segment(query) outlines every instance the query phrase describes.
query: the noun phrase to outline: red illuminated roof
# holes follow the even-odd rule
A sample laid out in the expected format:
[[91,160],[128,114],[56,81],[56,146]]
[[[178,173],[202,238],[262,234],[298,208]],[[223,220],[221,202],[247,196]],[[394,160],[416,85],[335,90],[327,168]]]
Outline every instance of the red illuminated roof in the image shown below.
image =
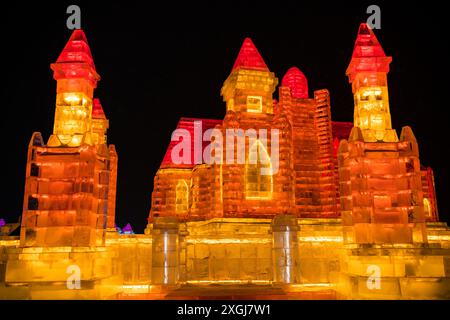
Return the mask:
[[308,83],[306,78],[304,74],[296,67],[292,67],[292,68],[288,70],[282,81],[282,86],[289,87],[291,91],[291,95],[296,98],[302,99],[306,99],[309,97],[308,90]]
[[105,119],[106,117],[103,110],[100,100],[98,98],[94,98],[96,99],[93,99],[93,105],[92,114],[92,118],[101,119]]
[[202,132],[200,139],[202,140],[202,155],[204,150],[211,142],[203,141],[203,134],[209,129],[213,129],[218,125],[222,124],[223,120],[207,119],[181,118],[177,126],[177,129],[184,129],[188,131],[190,135],[191,139],[191,165],[185,164],[174,164],[171,156],[172,150],[180,141],[171,141],[165,155],[162,163],[160,168],[193,168],[195,164],[194,159],[194,126],[195,122],[201,122]]
[[350,82],[352,82],[356,73],[367,72],[389,72],[389,65],[392,61],[392,57],[387,57],[383,49],[372,30],[366,23],[362,23],[360,26],[355,44],[351,62],[347,70],[347,74],[350,78]]
[[250,38],[246,38],[241,48],[238,56],[233,67],[233,71],[240,68],[259,70],[269,71],[267,66],[261,56],[254,44]]
[[386,57],[385,53],[379,42],[371,28],[365,23],[360,25],[357,37],[353,54],[353,58],[374,57]]
[[95,71],[95,67],[91,53],[85,34],[82,29],[78,29],[73,32],[69,40],[60,55],[56,62],[59,63],[71,63],[76,62],[81,63],[85,63],[91,66]]
[[55,80],[64,79],[78,79],[80,78],[92,81],[95,88],[96,83],[100,78],[96,71],[94,63],[88,43],[84,32],[80,29],[73,32],[69,40],[55,63],[51,65],[52,70],[54,70],[54,76]]

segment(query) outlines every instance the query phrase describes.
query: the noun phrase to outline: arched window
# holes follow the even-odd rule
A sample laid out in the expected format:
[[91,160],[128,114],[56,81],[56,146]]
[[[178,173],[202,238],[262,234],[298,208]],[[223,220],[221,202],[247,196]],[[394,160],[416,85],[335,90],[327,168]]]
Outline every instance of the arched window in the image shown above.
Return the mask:
[[188,211],[189,201],[189,190],[187,182],[184,180],[179,180],[176,187],[176,212],[179,213],[184,213]]
[[268,200],[272,198],[273,186],[272,165],[270,157],[266,149],[261,142],[258,140],[250,147],[245,169],[246,169],[245,176],[245,193],[246,199],[255,200]]
[[428,198],[424,198],[423,200],[424,208],[425,217],[432,217],[432,211],[431,204]]

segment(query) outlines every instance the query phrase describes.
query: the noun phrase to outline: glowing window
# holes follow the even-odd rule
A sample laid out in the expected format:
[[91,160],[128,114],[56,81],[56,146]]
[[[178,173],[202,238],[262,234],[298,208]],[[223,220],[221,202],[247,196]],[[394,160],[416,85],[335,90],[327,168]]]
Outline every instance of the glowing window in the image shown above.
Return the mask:
[[369,95],[367,95],[363,94],[362,96],[361,94],[360,100],[363,101],[369,101]]
[[247,110],[248,112],[257,113],[261,113],[262,111],[262,97],[260,96],[248,96],[247,99]]
[[383,92],[381,88],[365,88],[367,89],[362,89],[361,98],[363,100],[370,100],[370,98],[373,98],[375,100],[382,100],[382,98]]
[[245,188],[246,199],[255,200],[268,200],[272,198],[273,186],[273,177],[271,173],[272,167],[271,159],[262,143],[258,139],[251,147],[249,151],[249,156],[247,159],[245,177]]
[[176,212],[179,213],[183,213],[188,211],[189,197],[189,190],[187,182],[184,180],[179,180],[176,187]]

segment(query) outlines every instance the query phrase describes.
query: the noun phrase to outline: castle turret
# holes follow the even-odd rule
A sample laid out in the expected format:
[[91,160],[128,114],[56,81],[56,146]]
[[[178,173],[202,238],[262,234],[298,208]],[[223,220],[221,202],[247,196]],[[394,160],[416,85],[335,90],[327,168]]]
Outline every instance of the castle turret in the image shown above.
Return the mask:
[[86,37],[82,30],[75,30],[69,40],[56,62],[50,66],[54,73],[54,78],[57,82],[57,90],[56,107],[53,133],[48,142],[48,146],[54,147],[63,146],[76,147],[84,143],[88,144],[92,144],[90,132],[91,130],[91,121],[93,92],[100,78],[96,71],[94,63]]
[[275,90],[278,80],[272,72],[270,72],[264,61],[250,38],[246,38],[233,67],[231,74],[225,82],[222,91],[222,95],[227,104],[227,111],[257,113],[273,114],[273,99],[272,95]]
[[113,229],[115,209],[117,166],[117,154],[114,145],[106,146],[106,131],[109,124],[99,100],[95,100],[95,105],[93,110],[93,91],[99,79],[83,30],[75,30],[57,61],[51,65],[57,85],[57,92],[54,131],[46,146],[40,133],[34,133],[30,143],[28,153],[21,237],[21,247],[91,247],[104,245],[106,228]]
[[341,210],[344,227],[344,240],[349,243],[367,244],[394,243],[418,243],[427,242],[418,143],[410,127],[404,127],[399,140],[391,125],[388,99],[387,80],[391,58],[387,57],[371,29],[365,24],[361,24],[359,31],[351,63],[347,71],[355,97],[354,126],[348,140],[342,140],[338,151]]
[[379,141],[388,142],[397,142],[398,138],[396,132],[392,128],[389,101],[387,76],[392,58],[387,56],[373,32],[364,22],[359,29],[351,61],[346,73],[352,86],[355,104],[354,119],[355,127],[360,127],[365,142],[375,142]]

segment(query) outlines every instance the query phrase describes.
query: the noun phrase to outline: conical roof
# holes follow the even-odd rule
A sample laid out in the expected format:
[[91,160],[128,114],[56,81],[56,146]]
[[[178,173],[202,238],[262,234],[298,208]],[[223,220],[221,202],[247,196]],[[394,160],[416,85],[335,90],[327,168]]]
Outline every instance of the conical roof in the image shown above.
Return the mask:
[[366,23],[362,23],[359,28],[351,61],[346,73],[349,77],[351,82],[353,82],[354,78],[357,73],[368,72],[381,72],[385,73],[389,72],[389,66],[392,61],[392,57],[387,57],[382,47],[371,28]]
[[256,47],[253,42],[250,38],[246,38],[241,48],[232,70],[235,70],[240,68],[249,69],[269,71],[269,70]]
[[90,48],[83,30],[77,28],[73,33],[55,63],[51,65],[51,69],[54,71],[54,80],[67,79],[85,79],[92,82],[93,88],[100,79],[100,77],[96,71]]

